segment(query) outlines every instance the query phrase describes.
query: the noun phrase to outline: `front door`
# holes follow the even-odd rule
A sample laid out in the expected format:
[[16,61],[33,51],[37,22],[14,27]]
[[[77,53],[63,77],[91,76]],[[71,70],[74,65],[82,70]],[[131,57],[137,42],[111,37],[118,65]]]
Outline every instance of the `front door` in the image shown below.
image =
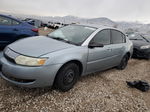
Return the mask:
[[89,52],[87,64],[87,73],[89,73],[102,70],[109,68],[112,66],[112,62],[114,58],[114,56],[112,52],[112,48],[110,34],[110,30],[108,29],[104,30],[103,30],[96,34],[91,41],[92,42],[100,43],[104,45],[104,47],[101,47],[89,48]]

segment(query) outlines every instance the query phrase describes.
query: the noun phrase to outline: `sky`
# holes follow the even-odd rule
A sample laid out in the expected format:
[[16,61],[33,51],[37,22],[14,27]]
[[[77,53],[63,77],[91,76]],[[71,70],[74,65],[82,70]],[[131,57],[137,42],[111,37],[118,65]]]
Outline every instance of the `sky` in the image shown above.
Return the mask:
[[106,17],[115,21],[138,21],[144,23],[150,23],[150,0],[0,0],[0,11],[5,12],[21,14],[35,15],[44,16],[64,16],[69,15],[81,17],[86,18],[91,18]]

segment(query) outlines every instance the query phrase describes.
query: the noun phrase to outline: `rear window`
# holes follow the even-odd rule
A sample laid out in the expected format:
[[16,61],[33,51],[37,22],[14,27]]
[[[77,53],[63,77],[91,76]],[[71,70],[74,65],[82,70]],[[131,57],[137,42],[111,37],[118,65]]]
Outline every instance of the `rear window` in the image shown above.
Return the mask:
[[12,20],[12,25],[16,25],[20,24],[18,21]]
[[119,31],[115,30],[111,30],[112,40],[112,44],[114,44],[125,43],[125,35]]

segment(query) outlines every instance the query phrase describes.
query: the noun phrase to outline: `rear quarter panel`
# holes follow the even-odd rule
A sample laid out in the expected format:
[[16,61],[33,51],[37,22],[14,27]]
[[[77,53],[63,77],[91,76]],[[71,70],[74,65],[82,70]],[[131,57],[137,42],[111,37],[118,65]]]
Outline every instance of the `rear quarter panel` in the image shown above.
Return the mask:
[[19,27],[20,27],[20,35],[34,36],[38,36],[38,33],[37,32],[33,32],[32,29],[36,27],[33,26],[28,24],[29,23],[22,22]]
[[132,40],[131,42],[127,36],[126,38],[126,47],[125,51],[126,53],[129,52],[130,54],[130,59],[133,53],[133,45]]

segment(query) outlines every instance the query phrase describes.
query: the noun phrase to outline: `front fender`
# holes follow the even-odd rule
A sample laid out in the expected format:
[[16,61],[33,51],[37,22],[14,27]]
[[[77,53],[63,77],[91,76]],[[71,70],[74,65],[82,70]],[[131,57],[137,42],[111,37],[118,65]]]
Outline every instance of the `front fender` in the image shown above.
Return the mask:
[[81,63],[83,67],[83,73],[85,72],[87,63],[88,53],[88,48],[86,47],[81,46],[78,46],[74,47],[58,51],[50,53],[46,55],[42,56],[43,57],[49,57],[49,58],[46,62],[45,66],[47,65],[60,64],[64,65],[66,63],[70,61],[76,60],[80,62],[81,62]]

